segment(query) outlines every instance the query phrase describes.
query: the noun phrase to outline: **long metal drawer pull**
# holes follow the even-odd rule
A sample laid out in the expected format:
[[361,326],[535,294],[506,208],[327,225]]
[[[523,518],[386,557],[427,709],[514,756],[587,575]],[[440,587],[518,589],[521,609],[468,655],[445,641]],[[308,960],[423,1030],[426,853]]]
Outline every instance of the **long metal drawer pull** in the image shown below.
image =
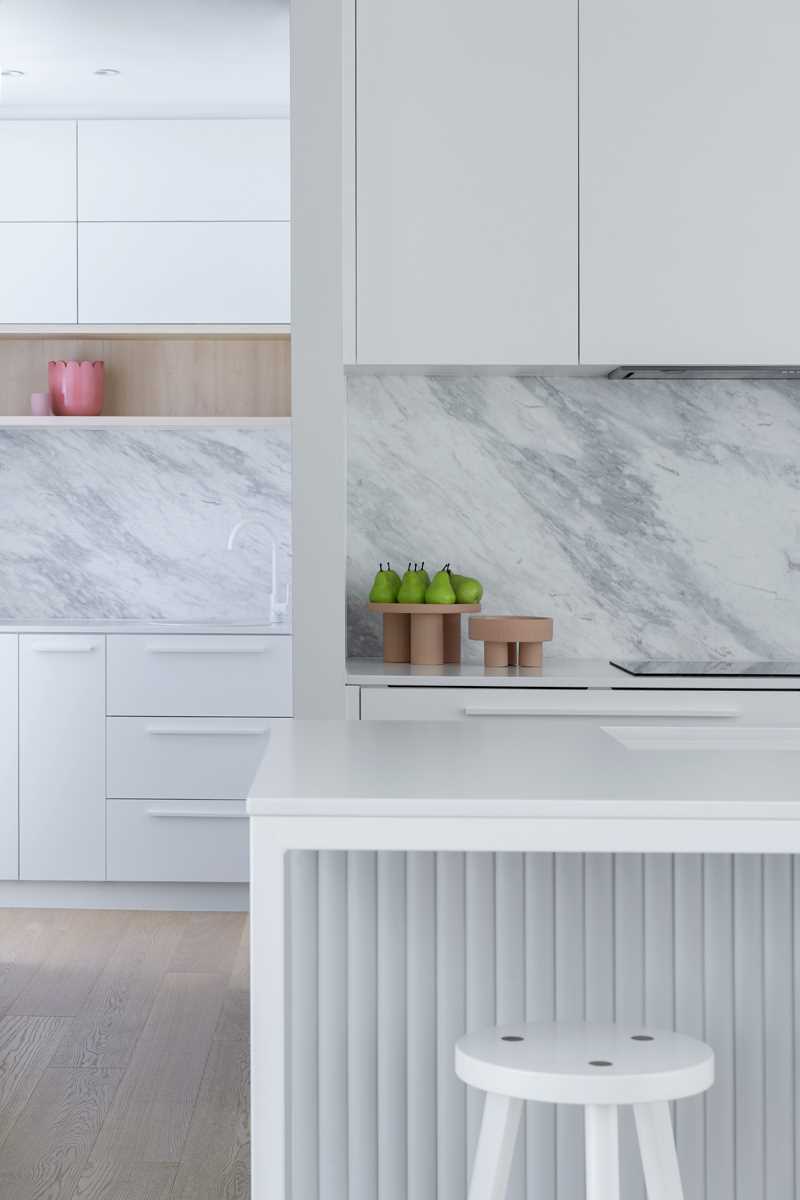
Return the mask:
[[158,643],[148,643],[146,648],[149,653],[158,654],[197,654],[201,655],[218,654],[222,655],[239,654],[254,655],[267,653],[268,647],[250,644],[240,645],[216,645],[196,646],[162,645]]
[[732,719],[741,715],[740,710],[733,708],[683,708],[669,707],[647,710],[632,706],[626,708],[601,706],[580,708],[557,706],[537,708],[510,707],[496,708],[470,706],[463,709],[464,715],[468,717],[492,717],[515,716],[543,717],[547,716],[570,717],[630,717],[644,720],[655,718],[678,718],[682,717]]
[[97,647],[97,643],[64,643],[57,645],[50,645],[46,643],[35,643],[32,648],[35,653],[86,653],[94,651]]
[[231,728],[219,727],[200,727],[188,725],[149,726],[145,727],[148,734],[160,736],[210,736],[257,737],[262,736],[268,732],[268,727]]
[[218,810],[205,812],[176,808],[168,809],[150,809],[146,810],[148,816],[156,818],[210,819],[243,820],[248,820],[248,815],[244,812],[227,812]]

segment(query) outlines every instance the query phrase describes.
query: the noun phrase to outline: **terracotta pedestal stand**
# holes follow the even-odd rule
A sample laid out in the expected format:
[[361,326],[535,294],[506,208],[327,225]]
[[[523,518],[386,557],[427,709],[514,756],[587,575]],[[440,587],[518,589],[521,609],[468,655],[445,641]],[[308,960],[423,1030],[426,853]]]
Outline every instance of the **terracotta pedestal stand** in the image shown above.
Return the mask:
[[439,665],[461,663],[461,613],[479,613],[481,605],[389,604],[369,603],[369,610],[383,614],[384,663],[409,663],[415,665]]
[[543,642],[553,639],[553,623],[552,618],[504,616],[472,617],[469,622],[469,639],[484,642],[484,664],[486,668],[523,667],[541,667],[543,659]]

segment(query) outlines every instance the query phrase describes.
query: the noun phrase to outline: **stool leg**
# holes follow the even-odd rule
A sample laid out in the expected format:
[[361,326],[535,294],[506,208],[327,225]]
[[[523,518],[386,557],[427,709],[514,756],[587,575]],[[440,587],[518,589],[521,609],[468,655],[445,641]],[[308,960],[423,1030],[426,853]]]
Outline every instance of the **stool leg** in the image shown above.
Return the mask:
[[504,1200],[508,1183],[522,1106],[521,1100],[488,1092],[486,1097],[479,1137],[467,1200]]
[[618,1125],[618,1108],[613,1105],[586,1105],[585,1111],[586,1155],[586,1188],[587,1200],[620,1200]]
[[684,1200],[668,1102],[647,1104],[637,1104],[633,1106],[639,1144],[647,1190],[648,1200]]

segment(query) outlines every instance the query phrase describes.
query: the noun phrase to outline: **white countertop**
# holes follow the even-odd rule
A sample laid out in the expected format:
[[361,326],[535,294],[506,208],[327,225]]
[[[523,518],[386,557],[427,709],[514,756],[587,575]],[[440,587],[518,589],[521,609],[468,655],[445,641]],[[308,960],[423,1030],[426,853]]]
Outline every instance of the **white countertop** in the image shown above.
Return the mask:
[[548,728],[546,737],[534,738],[528,726],[482,722],[362,722],[297,720],[277,723],[249,794],[248,811],[252,816],[333,817],[551,817],[706,820],[735,817],[740,820],[797,820],[800,834],[800,727],[719,729],[715,726],[577,726],[566,723]]
[[54,620],[31,622],[0,622],[0,633],[28,633],[41,634],[52,633],[75,634],[107,633],[118,634],[176,634],[198,635],[230,634],[268,636],[286,636],[291,634],[291,626],[287,624],[275,624],[252,622],[195,621],[175,622],[148,620]]
[[379,659],[348,659],[346,666],[346,683],[363,687],[388,686],[531,688],[663,689],[742,690],[800,690],[800,678],[700,676],[682,677],[632,676],[602,660],[546,658],[542,668],[485,668],[477,663],[436,667],[401,664],[385,664]]

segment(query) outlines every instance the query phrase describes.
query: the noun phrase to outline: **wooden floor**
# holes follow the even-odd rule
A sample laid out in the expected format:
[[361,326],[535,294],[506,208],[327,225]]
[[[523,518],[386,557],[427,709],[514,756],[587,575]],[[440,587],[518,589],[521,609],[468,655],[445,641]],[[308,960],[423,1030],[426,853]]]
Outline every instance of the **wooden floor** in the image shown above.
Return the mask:
[[245,1200],[249,1195],[248,945],[244,914],[21,910],[0,910],[0,1199],[11,1200]]

